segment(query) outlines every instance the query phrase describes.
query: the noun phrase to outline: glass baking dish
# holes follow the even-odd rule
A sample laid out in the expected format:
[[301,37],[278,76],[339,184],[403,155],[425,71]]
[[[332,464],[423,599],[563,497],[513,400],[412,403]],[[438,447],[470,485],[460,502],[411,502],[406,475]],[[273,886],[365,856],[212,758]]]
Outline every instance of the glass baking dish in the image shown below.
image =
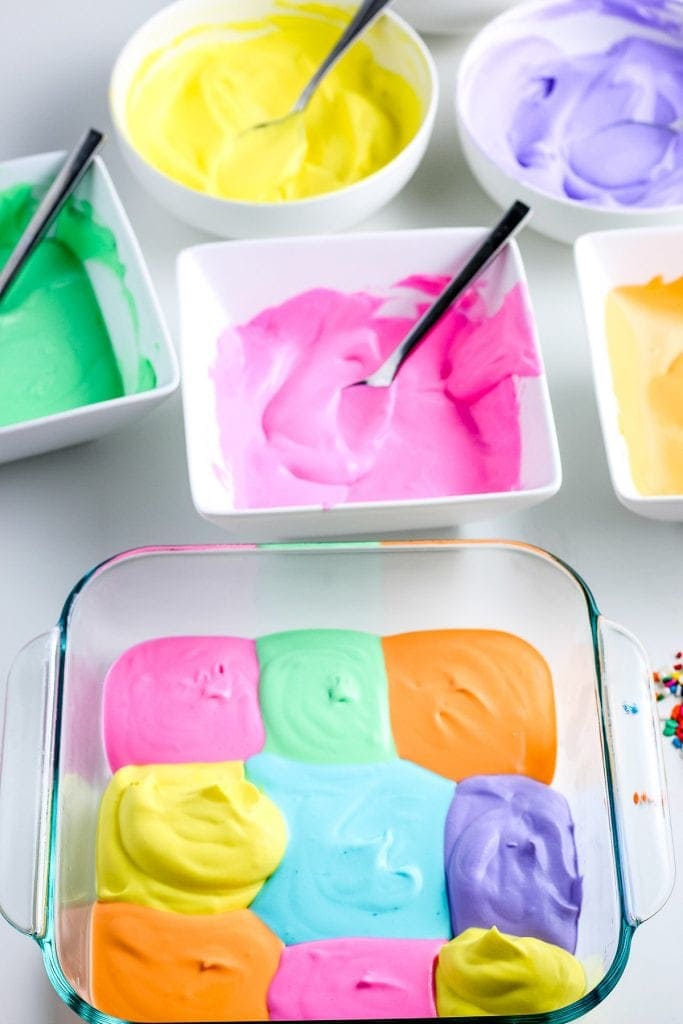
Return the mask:
[[18,655],[7,679],[0,782],[0,834],[13,838],[0,846],[0,904],[6,920],[39,943],[49,978],[64,1002],[86,1020],[105,1024],[115,1019],[94,1009],[90,1001],[89,915],[95,899],[95,838],[98,804],[111,774],[103,750],[101,722],[102,685],[107,669],[122,652],[138,642],[160,636],[226,634],[249,637],[280,630],[330,627],[363,630],[382,635],[424,629],[479,627],[510,631],[536,646],[552,671],[557,713],[558,757],[553,785],[567,797],[575,823],[577,851],[585,889],[576,950],[589,982],[583,998],[552,1013],[494,1018],[499,1021],[562,1023],[579,1017],[606,997],[625,970],[634,929],[664,906],[674,882],[673,850],[658,727],[647,658],[636,638],[601,615],[586,584],[569,566],[542,550],[520,543],[497,541],[410,542],[144,548],[123,553],[99,565],[76,584],[67,599],[58,625],[26,646]]

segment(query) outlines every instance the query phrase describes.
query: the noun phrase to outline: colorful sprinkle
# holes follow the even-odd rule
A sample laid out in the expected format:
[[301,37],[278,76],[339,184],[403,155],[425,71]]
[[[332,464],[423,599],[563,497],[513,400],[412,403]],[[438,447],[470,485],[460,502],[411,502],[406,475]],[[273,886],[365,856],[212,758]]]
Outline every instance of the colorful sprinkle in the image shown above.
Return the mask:
[[658,802],[647,793],[635,791],[632,798],[635,805],[652,805]]
[[[664,736],[671,739],[673,746],[683,754],[683,702],[679,699],[683,697],[683,651],[675,653],[673,665],[665,669],[660,669],[652,672],[652,679],[655,689],[655,701],[661,701],[668,697],[679,698],[678,702],[670,709],[668,717],[660,716]],[[632,706],[625,703],[623,707],[626,712]]]

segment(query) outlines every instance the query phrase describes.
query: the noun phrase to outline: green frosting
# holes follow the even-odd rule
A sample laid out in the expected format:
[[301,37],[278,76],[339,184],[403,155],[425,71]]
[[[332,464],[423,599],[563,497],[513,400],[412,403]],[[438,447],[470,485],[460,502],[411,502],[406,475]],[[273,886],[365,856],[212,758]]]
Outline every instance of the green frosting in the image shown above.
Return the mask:
[[367,633],[345,630],[299,630],[274,634],[258,639],[256,644],[260,670],[259,696],[266,732],[265,751],[295,760],[318,763],[367,763],[388,761],[397,757],[390,724],[387,681],[380,639]]
[[[106,266],[119,279],[137,329],[137,318],[131,294],[123,283],[125,270],[118,256],[113,232],[94,221],[90,204],[71,199],[60,213],[49,236],[38,245],[0,304],[0,427],[122,396],[124,392],[122,377],[98,302],[83,263],[92,259]],[[17,185],[0,193],[0,265],[4,265],[39,202],[30,185]],[[156,378],[150,362],[140,359],[136,391],[148,390],[156,385]]]

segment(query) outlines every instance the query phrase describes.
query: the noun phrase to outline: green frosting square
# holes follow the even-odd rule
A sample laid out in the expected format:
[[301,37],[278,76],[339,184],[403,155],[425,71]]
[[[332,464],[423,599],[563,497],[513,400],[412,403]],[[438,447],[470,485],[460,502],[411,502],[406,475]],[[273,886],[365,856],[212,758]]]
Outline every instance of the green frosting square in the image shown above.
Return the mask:
[[299,761],[332,764],[385,762],[397,757],[390,722],[387,680],[380,637],[353,630],[320,629],[291,631],[273,634],[258,639],[256,645],[260,670],[259,697],[266,735],[264,751]]

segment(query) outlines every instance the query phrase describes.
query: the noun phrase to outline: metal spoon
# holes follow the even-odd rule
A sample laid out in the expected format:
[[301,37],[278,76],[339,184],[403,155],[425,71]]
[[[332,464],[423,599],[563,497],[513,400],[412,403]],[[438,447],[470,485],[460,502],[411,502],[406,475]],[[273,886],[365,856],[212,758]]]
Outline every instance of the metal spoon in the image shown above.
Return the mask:
[[311,78],[288,113],[282,117],[257,124],[246,130],[247,132],[263,129],[282,122],[297,114],[303,113],[319,84],[348,48],[357,38],[393,0],[363,0],[356,13],[335,45]]
[[26,261],[44,235],[83,176],[104,139],[104,134],[90,128],[79,141],[64,163],[15,246],[0,274],[0,302]]
[[376,388],[385,388],[391,385],[404,361],[455,301],[465,290],[490,264],[511,238],[516,234],[531,215],[531,209],[520,201],[516,201],[478,247],[463,269],[454,277],[434,303],[428,308],[403,340],[379,368],[366,378],[352,383],[346,387],[364,385]]

